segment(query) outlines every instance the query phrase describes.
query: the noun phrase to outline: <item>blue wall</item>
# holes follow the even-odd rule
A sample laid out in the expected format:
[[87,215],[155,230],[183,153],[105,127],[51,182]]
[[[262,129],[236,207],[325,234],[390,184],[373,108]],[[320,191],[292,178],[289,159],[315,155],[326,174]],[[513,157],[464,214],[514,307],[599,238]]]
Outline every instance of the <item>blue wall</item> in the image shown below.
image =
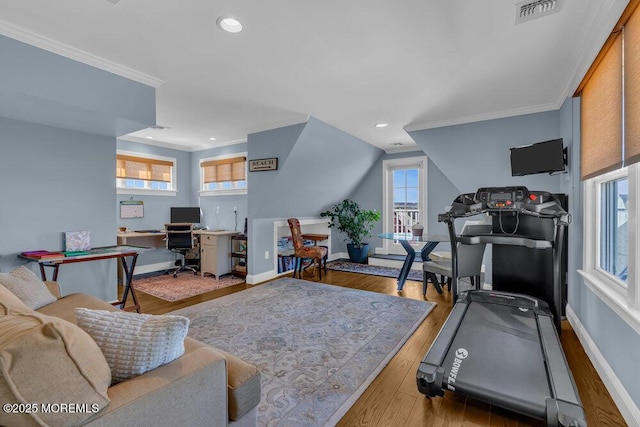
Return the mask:
[[[319,213],[338,201],[351,195],[362,183],[371,167],[383,153],[380,149],[312,117],[307,123],[248,135],[248,149],[249,159],[277,157],[279,162],[278,171],[248,173],[249,196],[248,202],[249,222],[249,274],[256,275],[273,270],[273,220],[292,217],[305,218],[319,218]],[[267,261],[264,254],[267,250],[272,254]]]
[[[115,245],[118,213],[115,186],[115,157],[117,136],[155,125],[155,89],[5,37],[0,37],[0,121],[0,174],[2,178],[0,220],[0,270],[8,271],[23,263],[16,255],[23,251],[40,249],[63,250],[63,232],[73,230],[90,230],[92,247]],[[85,292],[106,300],[116,300],[117,268],[114,260],[64,265],[60,268],[59,281],[63,293]],[[37,272],[32,262],[29,267]]]
[[[74,230],[89,230],[93,247],[114,245],[116,241],[116,202],[114,184],[115,158],[115,138],[111,138],[9,119],[0,118],[0,144],[3,148],[0,158],[0,172],[4,178],[0,196],[3,201],[0,211],[0,269],[7,272],[23,262],[16,257],[19,252],[38,249],[64,250],[63,232]],[[117,280],[115,262],[111,260],[65,265],[60,268],[59,280],[63,293],[86,292],[107,300],[115,300]],[[30,268],[37,272],[37,265],[29,264]]]

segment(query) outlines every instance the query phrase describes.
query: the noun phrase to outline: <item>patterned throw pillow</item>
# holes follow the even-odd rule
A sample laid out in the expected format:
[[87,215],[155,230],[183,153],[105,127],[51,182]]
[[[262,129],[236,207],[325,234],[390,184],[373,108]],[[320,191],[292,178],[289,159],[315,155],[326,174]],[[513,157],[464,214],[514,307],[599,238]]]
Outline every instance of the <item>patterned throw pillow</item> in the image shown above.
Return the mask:
[[88,333],[96,342],[102,351],[111,370],[112,385],[144,373],[177,359],[184,353],[184,340],[187,334],[190,320],[184,316],[139,314],[119,311],[94,310],[76,307],[75,311],[78,325]]
[[25,266],[21,266],[11,272],[7,273],[0,273],[0,284],[7,288],[30,308],[34,310],[52,303],[56,301],[56,297],[50,292],[46,285],[38,276]]

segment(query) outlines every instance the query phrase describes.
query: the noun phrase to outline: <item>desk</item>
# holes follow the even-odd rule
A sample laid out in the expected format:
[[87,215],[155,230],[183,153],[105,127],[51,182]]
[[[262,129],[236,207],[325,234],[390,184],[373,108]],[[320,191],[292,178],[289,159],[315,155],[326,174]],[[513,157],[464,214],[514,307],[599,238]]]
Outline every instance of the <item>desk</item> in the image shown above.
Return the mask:
[[128,245],[159,248],[166,246],[165,238],[166,234],[163,230],[160,232],[127,232],[123,233],[119,232],[117,234],[117,245]]
[[194,230],[192,234],[198,238],[200,250],[200,272],[202,277],[207,273],[214,275],[219,280],[220,276],[231,272],[231,242],[230,237],[241,233],[234,231],[222,231]]
[[308,233],[306,234],[302,234],[302,238],[305,240],[310,240],[314,242],[314,246],[317,246],[317,243],[320,241],[328,240],[329,236],[328,234],[312,234]]
[[420,253],[423,261],[430,261],[429,254],[440,242],[449,242],[449,235],[433,235],[415,236],[410,233],[384,233],[377,236],[381,238],[386,239],[398,240],[407,253],[406,257],[398,277],[397,284],[397,291],[402,291],[410,269],[415,259],[416,252],[411,243],[419,243],[423,244]]
[[[133,273],[139,252],[150,250],[149,248],[130,246],[111,246],[91,249],[88,254],[66,257],[42,259],[34,258],[20,254],[19,253],[18,257],[38,263],[43,282],[47,280],[45,267],[53,268],[53,273],[52,280],[57,281],[60,265],[64,264],[103,260],[116,258],[120,260],[125,276],[123,296],[123,300],[112,303],[112,305],[119,305],[124,311],[127,298],[130,291],[134,304],[130,309],[134,309],[139,313],[140,307],[132,285]],[[129,265],[126,258],[130,258],[130,265]]]

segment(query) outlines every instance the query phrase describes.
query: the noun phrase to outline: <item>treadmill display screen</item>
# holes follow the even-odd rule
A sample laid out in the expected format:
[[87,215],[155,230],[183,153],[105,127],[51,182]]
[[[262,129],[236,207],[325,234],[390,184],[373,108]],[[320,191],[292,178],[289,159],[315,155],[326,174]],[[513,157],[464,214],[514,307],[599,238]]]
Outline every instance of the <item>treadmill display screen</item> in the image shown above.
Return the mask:
[[490,199],[493,201],[497,200],[500,201],[508,200],[512,198],[513,194],[511,193],[491,193],[490,195]]

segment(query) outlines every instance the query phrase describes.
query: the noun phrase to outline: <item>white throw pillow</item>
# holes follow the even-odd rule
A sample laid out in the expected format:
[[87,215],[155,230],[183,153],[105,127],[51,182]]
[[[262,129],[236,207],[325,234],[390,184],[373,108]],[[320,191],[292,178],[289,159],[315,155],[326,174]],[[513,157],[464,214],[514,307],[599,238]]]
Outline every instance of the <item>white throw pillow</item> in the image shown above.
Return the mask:
[[189,319],[182,316],[141,314],[118,311],[95,310],[76,307],[75,311],[78,325],[94,339],[102,351],[111,370],[113,384],[117,383],[144,373],[177,359],[184,353],[184,340],[187,334],[189,325]]
[[44,282],[33,272],[25,266],[21,266],[11,272],[7,273],[0,273],[0,284],[7,288],[30,308],[34,310],[57,301],[57,299],[49,290]]

